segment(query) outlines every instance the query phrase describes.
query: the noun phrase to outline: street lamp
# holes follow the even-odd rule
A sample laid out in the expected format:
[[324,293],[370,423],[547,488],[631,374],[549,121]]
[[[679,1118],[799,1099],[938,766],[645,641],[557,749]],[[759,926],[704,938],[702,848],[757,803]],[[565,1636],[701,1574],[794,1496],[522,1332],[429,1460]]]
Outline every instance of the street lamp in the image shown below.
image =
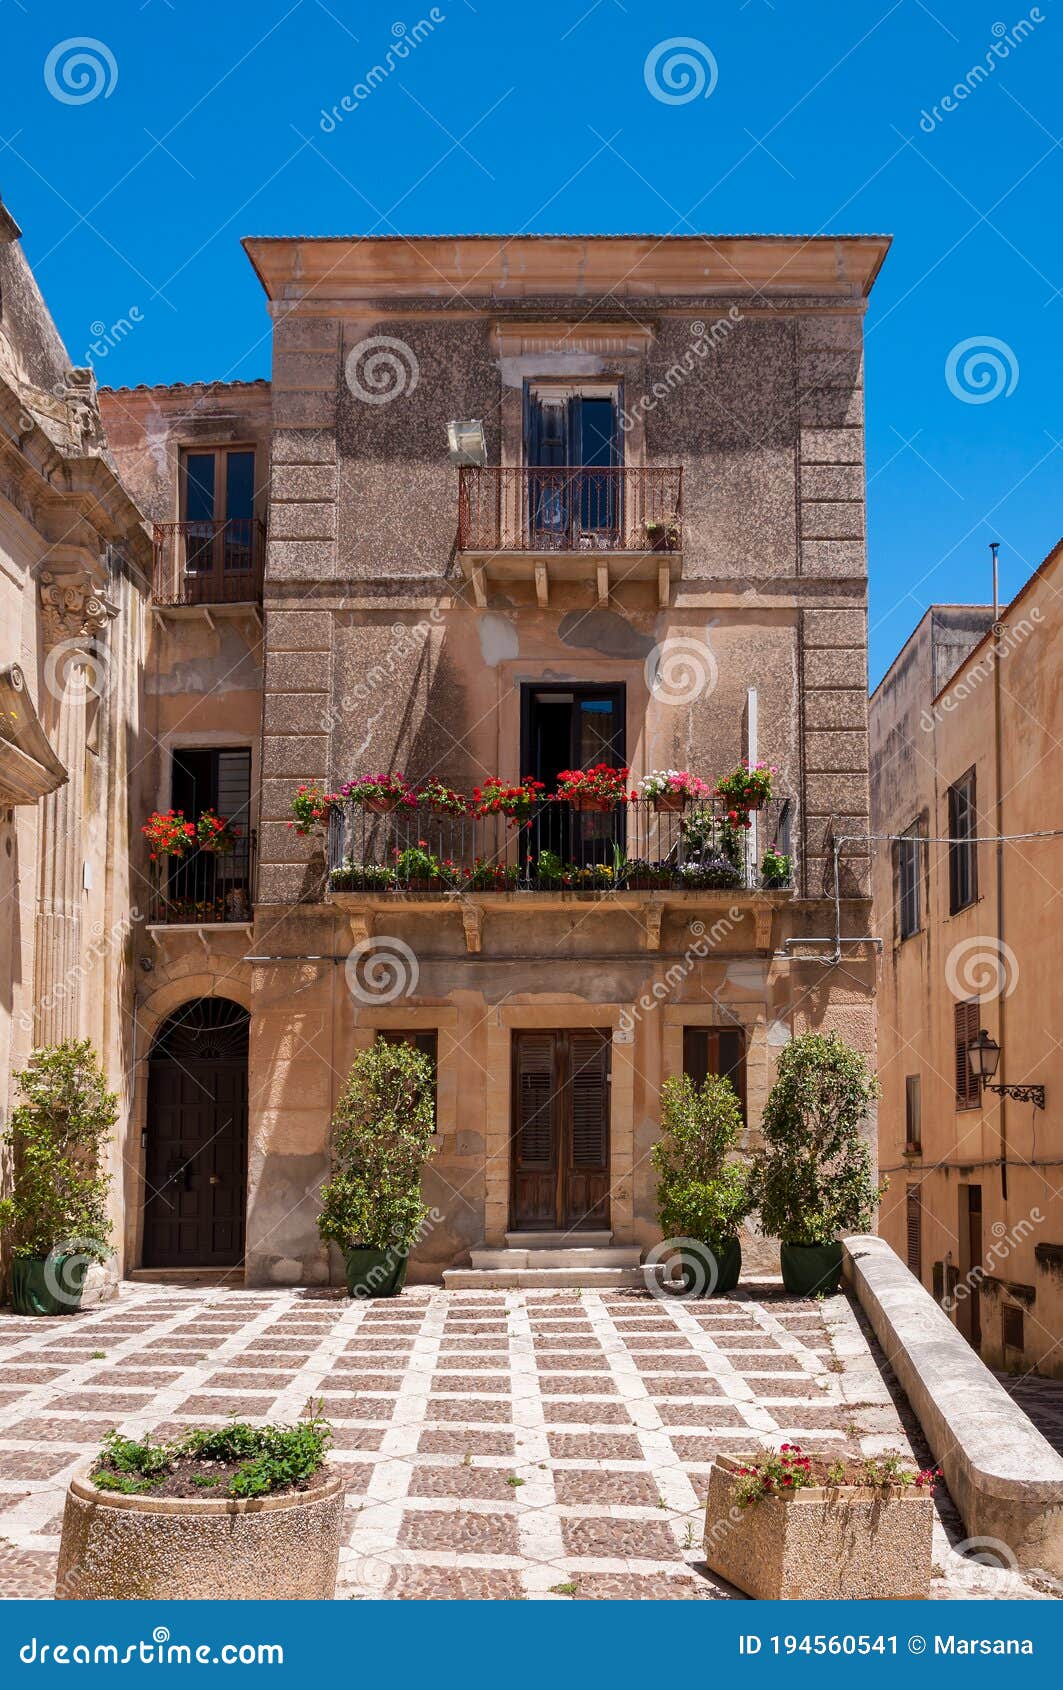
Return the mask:
[[991,1037],[985,1029],[981,1029],[977,1038],[967,1046],[967,1055],[971,1071],[983,1090],[988,1090],[1021,1102],[1032,1102],[1034,1106],[1043,1110],[1045,1106],[1045,1087],[1040,1084],[992,1084],[993,1078],[997,1071],[1001,1052],[999,1044]]

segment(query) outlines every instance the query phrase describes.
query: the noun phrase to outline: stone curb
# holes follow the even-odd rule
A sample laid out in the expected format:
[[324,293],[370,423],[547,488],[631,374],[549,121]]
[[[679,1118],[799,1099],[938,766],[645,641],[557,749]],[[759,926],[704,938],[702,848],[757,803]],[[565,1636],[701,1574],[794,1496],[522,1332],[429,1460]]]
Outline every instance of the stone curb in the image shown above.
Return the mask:
[[885,1241],[872,1235],[843,1239],[844,1272],[916,1414],[971,1537],[992,1538],[1009,1549],[1019,1565],[1063,1577],[1063,1461],[973,1351],[942,1310]]

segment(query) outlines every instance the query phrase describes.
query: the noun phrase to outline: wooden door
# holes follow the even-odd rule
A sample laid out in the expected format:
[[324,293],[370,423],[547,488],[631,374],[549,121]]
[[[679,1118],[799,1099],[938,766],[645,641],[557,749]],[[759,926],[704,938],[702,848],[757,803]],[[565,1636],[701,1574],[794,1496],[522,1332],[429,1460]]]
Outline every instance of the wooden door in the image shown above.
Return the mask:
[[229,1267],[243,1261],[247,1152],[247,1013],[229,1000],[208,999],[184,1006],[161,1029],[150,1057],[146,1130],[144,1236],[142,1259],[144,1267]]
[[595,1030],[535,1030],[513,1034],[511,1174],[511,1224],[514,1230],[578,1231],[609,1228],[609,1094],[611,1045],[609,1035]]

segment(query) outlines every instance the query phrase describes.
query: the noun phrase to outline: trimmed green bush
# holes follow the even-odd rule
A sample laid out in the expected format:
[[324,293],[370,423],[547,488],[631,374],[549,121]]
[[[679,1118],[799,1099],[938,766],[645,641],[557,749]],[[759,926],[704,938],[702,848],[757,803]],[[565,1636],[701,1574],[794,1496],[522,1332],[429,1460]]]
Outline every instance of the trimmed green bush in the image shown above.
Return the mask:
[[111,1253],[107,1242],[112,1228],[106,1209],[111,1176],[100,1169],[104,1150],[119,1116],[117,1095],[108,1091],[100,1062],[89,1040],[67,1042],[35,1051],[15,1081],[22,1099],[12,1112],[10,1129],[3,1137],[12,1157],[12,1193],[0,1201],[0,1226],[7,1230],[15,1258],[46,1259],[57,1247],[72,1246],[80,1256],[102,1261]]
[[410,1046],[379,1041],[358,1055],[353,1063],[332,1119],[332,1176],[322,1189],[322,1210],[317,1223],[322,1238],[343,1248],[408,1249],[428,1212],[421,1198],[420,1178],[423,1166],[432,1153],[434,1073],[429,1057]]
[[753,1206],[748,1166],[732,1156],[744,1128],[739,1100],[729,1078],[710,1075],[698,1087],[688,1074],[667,1078],[661,1090],[661,1114],[662,1138],[652,1147],[651,1158],[658,1176],[657,1201],[659,1223],[666,1238],[691,1238],[718,1248],[734,1237]]

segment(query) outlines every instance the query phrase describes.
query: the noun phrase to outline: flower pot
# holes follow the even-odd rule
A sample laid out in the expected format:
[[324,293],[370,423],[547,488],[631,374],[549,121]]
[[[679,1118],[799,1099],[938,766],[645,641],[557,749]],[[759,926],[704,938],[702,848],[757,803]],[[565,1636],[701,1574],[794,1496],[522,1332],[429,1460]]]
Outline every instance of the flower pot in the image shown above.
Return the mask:
[[734,1500],[734,1485],[740,1468],[758,1459],[754,1454],[742,1459],[718,1455],[710,1475],[704,1541],[706,1562],[714,1572],[756,1600],[926,1599],[931,1579],[934,1506],[931,1495],[914,1487],[846,1485],[800,1489],[787,1496],[766,1496],[743,1508]]
[[[716,1244],[706,1240],[698,1249],[679,1248],[677,1252],[683,1289],[681,1295],[704,1296],[721,1295],[732,1291],[739,1282],[742,1261],[740,1239],[736,1236]],[[715,1277],[711,1272],[715,1263]]]
[[678,792],[669,792],[655,795],[652,802],[655,814],[681,812],[685,807],[688,801],[687,794]]
[[353,1297],[367,1298],[386,1297],[400,1294],[405,1282],[409,1253],[392,1248],[383,1250],[355,1247],[345,1251],[347,1293]]
[[70,1315],[79,1312],[89,1259],[83,1255],[54,1255],[46,1259],[21,1257],[14,1257],[11,1264],[11,1297],[15,1314],[33,1316]]
[[574,795],[569,797],[568,801],[572,810],[582,813],[608,813],[615,807],[612,800],[599,798],[589,795]]
[[364,809],[375,814],[390,814],[396,810],[399,802],[398,798],[392,797],[383,797],[379,798],[365,799],[361,801]]
[[88,1476],[94,1457],[72,1478],[66,1496],[55,1598],[77,1600],[232,1600],[236,1599],[329,1600],[334,1597],[344,1509],[344,1481],[324,1467],[305,1490],[251,1499],[168,1498],[97,1491]]
[[792,1295],[806,1297],[819,1294],[834,1295],[840,1288],[842,1262],[842,1247],[840,1242],[834,1241],[822,1245],[804,1246],[782,1243],[780,1249],[782,1275],[785,1290]]

